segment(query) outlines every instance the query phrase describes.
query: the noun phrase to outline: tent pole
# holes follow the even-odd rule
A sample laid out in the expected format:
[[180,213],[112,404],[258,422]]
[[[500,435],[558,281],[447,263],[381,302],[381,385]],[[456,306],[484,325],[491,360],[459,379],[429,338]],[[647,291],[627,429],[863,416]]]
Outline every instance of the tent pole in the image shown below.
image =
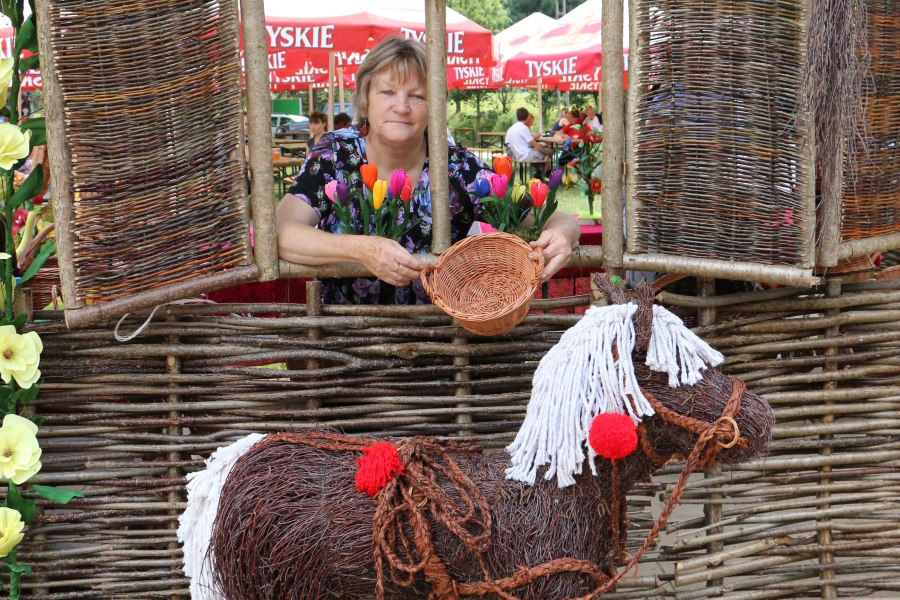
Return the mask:
[[275,232],[275,192],[274,188],[271,122],[271,105],[268,60],[267,35],[263,0],[241,0],[242,30],[243,35],[248,115],[248,133],[250,164],[253,175],[251,186],[251,201],[254,230],[254,254],[260,281],[278,279],[278,263],[277,240]]
[[623,88],[623,0],[602,0],[602,39],[601,98],[604,121],[602,160],[602,182],[601,205],[603,228],[603,245],[604,267],[620,270],[623,266],[623,227],[622,178],[625,144],[622,94]]
[[334,86],[335,64],[335,59],[334,52],[329,52],[328,81],[328,104],[327,125],[328,131],[333,131],[334,127]]
[[543,118],[542,95],[542,78],[538,78],[537,89],[537,96],[538,118],[538,125],[539,133],[543,133]]
[[344,86],[343,79],[343,67],[337,69],[338,75],[339,99],[340,112],[344,112],[345,104]]
[[428,137],[428,142],[433,229],[432,248],[436,255],[448,250],[451,244],[448,177],[448,147],[446,135],[447,123],[447,103],[446,20],[446,0],[425,0],[425,12],[428,118],[428,130],[432,133]]
[[308,86],[308,109],[307,111],[309,117],[314,110],[314,94],[313,85],[311,82]]

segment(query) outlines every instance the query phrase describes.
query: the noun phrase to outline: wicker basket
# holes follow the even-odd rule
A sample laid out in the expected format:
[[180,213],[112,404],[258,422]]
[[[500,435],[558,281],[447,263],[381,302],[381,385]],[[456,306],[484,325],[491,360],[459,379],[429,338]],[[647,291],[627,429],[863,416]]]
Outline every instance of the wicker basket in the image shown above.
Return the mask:
[[518,237],[503,232],[471,236],[454,245],[439,257],[434,265],[428,265],[421,271],[420,278],[426,291],[435,305],[457,320],[462,327],[475,334],[486,336],[505,333],[520,323],[527,313],[536,289],[540,284],[544,263],[543,252],[538,248],[539,259],[533,261],[528,258],[533,249]]

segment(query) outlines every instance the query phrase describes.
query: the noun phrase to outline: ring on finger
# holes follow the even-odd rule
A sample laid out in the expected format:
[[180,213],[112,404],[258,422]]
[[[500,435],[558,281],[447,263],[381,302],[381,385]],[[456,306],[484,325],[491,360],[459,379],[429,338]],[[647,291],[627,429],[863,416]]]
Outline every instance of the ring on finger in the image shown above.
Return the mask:
[[395,272],[399,272],[400,264],[399,262],[398,262],[395,269]]

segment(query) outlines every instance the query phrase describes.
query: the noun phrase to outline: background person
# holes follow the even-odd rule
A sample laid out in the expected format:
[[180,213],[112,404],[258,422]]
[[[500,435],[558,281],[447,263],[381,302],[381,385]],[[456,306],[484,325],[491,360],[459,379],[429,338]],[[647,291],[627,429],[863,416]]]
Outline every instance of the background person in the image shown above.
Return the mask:
[[[276,210],[276,227],[280,257],[298,264],[315,265],[345,262],[361,263],[378,278],[323,279],[323,300],[327,303],[385,303],[410,304],[430,302],[418,278],[423,265],[414,255],[432,250],[431,185],[450,185],[451,240],[462,239],[482,212],[473,188],[477,177],[490,174],[488,166],[462,147],[448,145],[448,179],[440,182],[429,181],[426,132],[427,113],[424,45],[416,41],[390,38],[377,45],[365,58],[357,73],[357,90],[353,98],[355,113],[362,121],[359,126],[325,134]],[[342,234],[330,201],[323,192],[327,182],[337,179],[355,190],[363,189],[360,168],[366,164],[375,164],[380,180],[388,181],[392,172],[402,168],[416,185],[410,201],[411,219],[422,221],[397,241],[375,236]],[[530,245],[544,249],[546,279],[566,264],[581,232],[575,220],[560,211],[550,217],[539,240]],[[352,219],[361,225],[359,213],[352,207]],[[530,215],[524,222],[527,227],[532,221]]]
[[584,109],[584,113],[585,117],[584,124],[588,125],[596,132],[602,132],[602,122],[599,117],[595,112],[591,105],[586,105]]
[[[549,157],[552,156],[552,151],[538,143],[537,139],[541,134],[532,134],[530,129],[534,119],[527,109],[521,107],[516,110],[517,122],[512,125],[506,133],[505,142],[508,155],[514,160],[518,162],[528,161],[532,162],[537,161],[547,162]],[[543,174],[543,165],[539,170],[536,165],[535,176],[541,179]]]
[[309,122],[310,136],[307,140],[307,147],[308,145],[307,155],[309,156],[322,138],[327,129],[327,117],[322,111],[313,111],[309,117]]
[[352,119],[346,112],[342,112],[337,114],[334,118],[334,131],[344,129],[352,125]]

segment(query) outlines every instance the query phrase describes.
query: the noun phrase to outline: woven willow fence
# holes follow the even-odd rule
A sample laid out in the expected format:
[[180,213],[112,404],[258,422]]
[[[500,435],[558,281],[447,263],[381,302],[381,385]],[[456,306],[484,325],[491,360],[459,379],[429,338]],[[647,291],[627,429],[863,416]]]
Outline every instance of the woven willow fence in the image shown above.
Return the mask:
[[[892,0],[867,0],[867,27],[871,72],[872,77],[865,101],[868,154],[858,150],[858,173],[855,181],[848,177],[845,188],[841,234],[844,241],[900,232],[900,139],[900,37],[900,7]],[[860,140],[854,139],[855,144],[860,145]]]
[[637,99],[635,103],[634,192],[638,207],[635,217],[636,252],[754,262],[768,265],[811,266],[812,238],[815,225],[812,190],[814,184],[805,131],[794,126],[797,92],[801,88],[805,37],[801,0],[733,2],[708,1],[698,5],[672,0],[638,1]]
[[71,186],[74,202],[72,220],[63,233],[73,236],[72,256],[77,302],[110,300],[250,261],[248,215],[239,147],[241,99],[237,4],[235,0],[175,0],[166,2],[123,0],[49,0],[50,41],[65,117],[65,143],[71,155]]
[[[132,343],[115,342],[111,326],[67,333],[60,313],[37,313],[44,349],[41,366],[46,382],[33,407],[47,419],[39,433],[44,467],[32,481],[84,488],[85,496],[62,508],[46,505],[20,548],[20,562],[34,566],[34,575],[22,581],[30,597],[51,600],[82,598],[186,598],[188,586],[180,571],[181,555],[175,536],[177,517],[184,508],[185,473],[198,469],[213,450],[248,432],[300,428],[323,421],[356,434],[470,436],[495,449],[511,440],[523,417],[535,364],[579,315],[536,314],[505,336],[475,340],[430,307],[324,307],[324,314],[307,317],[304,305],[224,305],[169,308]],[[784,289],[701,299],[664,293],[661,300],[681,314],[697,316],[697,302],[718,303],[716,324],[697,331],[728,356],[724,371],[741,376],[772,403],[779,420],[766,462],[743,464],[717,478],[694,477],[667,530],[672,534],[646,562],[637,578],[623,583],[614,597],[702,598],[724,592],[725,599],[817,596],[823,579],[828,577],[841,595],[900,588],[898,541],[900,537],[900,418],[900,284],[891,281],[848,285],[841,296],[826,299],[816,290]],[[653,497],[666,491],[659,477],[632,492],[629,508],[631,546],[636,547],[660,509]],[[696,518],[698,506],[722,506],[721,533],[705,536],[703,517]],[[587,297],[535,302],[536,309],[586,303]],[[707,557],[706,545],[717,540],[723,545],[715,556]],[[660,475],[677,473],[681,465],[671,463]],[[127,320],[124,333],[144,319]],[[708,578],[722,581],[715,587],[704,587]]]

